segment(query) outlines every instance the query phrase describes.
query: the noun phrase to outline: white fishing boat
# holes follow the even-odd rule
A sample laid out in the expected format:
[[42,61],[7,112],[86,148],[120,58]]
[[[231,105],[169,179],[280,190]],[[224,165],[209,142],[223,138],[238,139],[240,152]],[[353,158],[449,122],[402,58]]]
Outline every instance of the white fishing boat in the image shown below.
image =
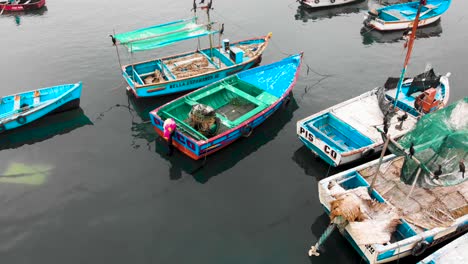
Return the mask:
[[[450,72],[442,76],[436,75],[432,69],[425,72],[411,79],[406,79],[405,75],[414,43],[417,27],[415,22],[407,44],[407,52],[400,78],[389,78],[383,88],[376,88],[366,93],[312,115],[297,122],[297,135],[304,145],[330,165],[337,166],[370,156],[381,149],[384,143],[377,128],[382,129],[392,135],[393,139],[397,139],[412,129],[420,117],[443,107],[447,104],[450,92],[449,81]],[[420,18],[418,13],[416,21]]]
[[318,241],[309,251],[309,255],[319,256],[320,247],[333,230],[337,228],[367,263],[385,263],[410,255],[419,256],[428,248],[446,240],[465,233],[468,228],[468,177],[464,177],[468,146],[468,119],[468,97],[441,110],[423,117],[418,123],[417,127],[397,142],[390,140],[390,148],[394,154],[383,157],[383,150],[381,158],[321,180],[318,184],[320,202],[331,219],[330,224]]
[[300,4],[310,8],[315,8],[328,7],[342,5],[360,1],[363,1],[361,0],[299,0]]
[[403,30],[411,28],[415,22],[417,14],[420,14],[417,23],[418,27],[429,25],[439,20],[443,13],[447,11],[451,3],[451,0],[423,0],[421,1],[417,1],[392,5],[384,7],[374,10],[370,10],[364,20],[364,24],[377,30],[384,31]]

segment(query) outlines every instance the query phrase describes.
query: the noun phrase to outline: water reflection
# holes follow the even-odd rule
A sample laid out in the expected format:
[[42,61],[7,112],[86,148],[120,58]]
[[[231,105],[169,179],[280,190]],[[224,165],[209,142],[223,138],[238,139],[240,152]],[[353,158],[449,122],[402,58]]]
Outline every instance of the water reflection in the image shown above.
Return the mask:
[[[383,32],[370,28],[366,26],[361,27],[361,32],[362,40],[364,45],[371,45],[375,43],[393,43],[397,42],[404,41],[403,35],[405,31],[397,31]],[[424,38],[437,37],[441,36],[442,32],[441,20],[438,21],[427,26],[418,28],[416,32],[416,38]]]
[[11,131],[8,131],[0,134],[0,150],[18,148],[26,144],[32,144],[46,140],[55,136],[68,133],[76,129],[86,125],[93,125],[90,119],[86,116],[81,108],[72,110],[47,116],[36,121]]
[[151,150],[151,145],[159,136],[154,130],[150,121],[149,112],[160,106],[177,98],[184,95],[184,94],[169,95],[167,96],[151,98],[142,98],[138,99],[132,95],[128,94],[128,105],[127,107],[131,117],[131,125],[132,137],[133,139],[131,144],[133,148],[137,149],[141,147],[141,142],[146,145],[147,149]]
[[309,8],[303,5],[299,5],[296,13],[294,16],[296,20],[302,20],[303,22],[307,22],[310,20],[320,20],[332,18],[332,17],[341,15],[346,14],[358,13],[362,10],[368,10],[368,0],[364,0],[352,3],[333,7],[315,8]]
[[231,168],[243,159],[259,149],[260,147],[273,140],[284,126],[291,121],[294,111],[298,109],[298,104],[293,97],[287,109],[280,109],[276,112],[262,124],[256,128],[250,137],[246,138],[242,138],[238,140],[222,150],[204,159],[195,161],[178,151],[175,151],[174,155],[170,157],[166,155],[167,151],[167,146],[165,141],[158,137],[155,143],[156,152],[162,157],[170,162],[171,166],[169,170],[169,177],[173,180],[177,180],[181,178],[183,173],[191,175],[199,183],[205,183],[211,178]]
[[39,9],[20,11],[5,11],[0,17],[8,18],[9,19],[13,19],[14,23],[18,26],[20,26],[22,22],[22,17],[28,17],[41,16],[47,13],[47,7],[45,6]]

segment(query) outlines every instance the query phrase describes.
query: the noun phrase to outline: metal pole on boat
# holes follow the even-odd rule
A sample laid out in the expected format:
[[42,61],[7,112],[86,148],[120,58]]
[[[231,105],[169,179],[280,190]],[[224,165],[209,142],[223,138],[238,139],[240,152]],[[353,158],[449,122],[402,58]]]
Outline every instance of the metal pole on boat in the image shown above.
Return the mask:
[[[206,8],[208,23],[208,30],[211,31],[212,27],[210,17],[210,10],[212,7],[212,0],[210,0],[207,5]],[[213,44],[212,35],[210,34],[209,33],[210,50],[210,57],[212,61],[213,59],[213,53],[212,48],[213,50]]]
[[[120,67],[120,70],[122,70],[122,66],[119,52],[118,47],[116,42],[114,45],[116,47],[116,51]],[[114,34],[112,37],[113,39],[115,38],[113,36],[114,36],[116,35],[115,30],[114,28],[113,31]]]
[[414,189],[420,174],[421,170],[421,166],[418,166],[418,170],[417,171],[416,176],[413,183],[409,193],[408,194],[406,198],[405,203],[406,205],[406,203],[409,199]]
[[382,165],[383,158],[387,149],[390,139],[390,135],[386,134],[387,137],[382,150],[378,164],[377,169],[375,173],[374,177],[371,184],[369,188],[369,194],[371,194],[373,190],[373,188],[377,178],[380,171],[381,163]]

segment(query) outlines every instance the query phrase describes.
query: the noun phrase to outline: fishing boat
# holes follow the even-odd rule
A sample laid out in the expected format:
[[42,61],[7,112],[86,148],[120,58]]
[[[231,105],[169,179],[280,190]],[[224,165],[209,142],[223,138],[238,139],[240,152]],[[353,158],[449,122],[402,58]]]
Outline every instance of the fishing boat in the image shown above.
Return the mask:
[[415,22],[416,16],[420,11],[419,19],[417,23],[418,27],[425,26],[438,21],[443,13],[448,9],[451,3],[451,0],[425,0],[423,5],[420,5],[420,1],[416,1],[407,3],[403,3],[392,5],[369,11],[364,21],[364,24],[377,30],[384,31],[399,30],[403,30],[411,28]]
[[422,260],[417,264],[458,264],[466,262],[468,259],[468,251],[466,250],[468,247],[468,233],[451,242]]
[[43,7],[46,3],[46,0],[12,0],[14,1],[6,0],[2,0],[4,1],[0,1],[0,8],[1,12],[6,11],[25,11],[39,9]]
[[82,82],[72,84],[66,84],[52,87],[44,88],[22,93],[2,97],[0,103],[0,133],[17,128],[32,122],[48,114],[68,110],[79,106],[82,87]]
[[449,80],[450,72],[443,76],[437,75],[431,69],[410,79],[404,78],[411,54],[417,29],[415,23],[412,33],[409,38],[406,56],[401,74],[399,78],[390,77],[384,86],[375,88],[370,91],[312,115],[297,122],[297,134],[300,140],[316,155],[332,166],[337,166],[371,156],[382,149],[384,142],[377,128],[388,130],[395,140],[412,129],[420,117],[445,106],[448,102],[450,91]]
[[318,256],[322,245],[334,229],[338,229],[367,263],[384,263],[402,258],[410,255],[419,256],[429,248],[441,242],[466,233],[468,229],[468,182],[465,173],[466,160],[468,152],[468,118],[468,97],[441,110],[422,117],[415,129],[396,142],[388,137],[390,151],[395,153],[384,157],[385,151],[381,152],[381,158],[323,179],[318,184],[320,202],[331,219],[330,224],[308,253],[312,256]]
[[173,119],[177,127],[173,139],[173,145],[190,158],[197,160],[213,153],[225,147],[241,137],[249,137],[252,131],[282,106],[287,106],[290,100],[292,90],[298,76],[302,57],[301,53],[271,64],[254,68],[231,76],[186,95],[150,112],[151,120],[155,130],[161,137],[164,133],[164,122],[168,119]]
[[363,0],[299,0],[300,4],[309,8],[319,8],[336,6],[348,4],[355,2],[361,1]]
[[[197,17],[193,17],[153,26],[111,36],[114,44],[127,46],[130,53],[138,51],[149,50],[164,47],[184,40],[208,36],[210,40],[210,47],[180,54],[131,64],[122,66],[122,74],[128,85],[127,89],[137,97],[148,97],[166,95],[196,89],[236,73],[250,68],[260,63],[262,54],[267,47],[271,34],[257,38],[230,43],[226,38],[215,48],[212,42],[212,35],[219,34],[219,41],[224,31],[224,23],[219,30],[214,30],[215,24],[208,19],[208,24],[199,24]],[[208,18],[211,5],[211,0],[206,7],[201,7],[207,12]],[[198,9],[194,1],[194,10]]]
[[332,18],[336,16],[341,16],[349,14],[358,13],[362,11],[368,9],[368,4],[366,0],[362,1],[350,1],[350,3],[346,5],[342,5],[331,8],[310,8],[306,5],[299,5],[296,13],[294,16],[296,20],[300,20],[304,22],[326,19]]

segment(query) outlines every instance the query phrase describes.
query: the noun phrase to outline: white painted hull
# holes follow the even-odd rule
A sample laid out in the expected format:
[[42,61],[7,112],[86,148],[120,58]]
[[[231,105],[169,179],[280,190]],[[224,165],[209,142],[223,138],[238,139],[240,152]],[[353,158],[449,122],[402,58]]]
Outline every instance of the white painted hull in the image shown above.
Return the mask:
[[[405,29],[411,28],[413,25],[413,21],[408,21],[390,22],[386,22],[378,18],[372,17],[374,18],[366,18],[365,24],[371,27],[381,31],[406,30]],[[441,18],[440,14],[439,16],[435,16],[428,19],[420,20],[418,24],[418,27],[420,27],[428,25],[435,22]]]
[[318,8],[325,7],[336,6],[351,3],[359,1],[362,1],[360,0],[301,0],[300,3],[308,7],[313,8]]

